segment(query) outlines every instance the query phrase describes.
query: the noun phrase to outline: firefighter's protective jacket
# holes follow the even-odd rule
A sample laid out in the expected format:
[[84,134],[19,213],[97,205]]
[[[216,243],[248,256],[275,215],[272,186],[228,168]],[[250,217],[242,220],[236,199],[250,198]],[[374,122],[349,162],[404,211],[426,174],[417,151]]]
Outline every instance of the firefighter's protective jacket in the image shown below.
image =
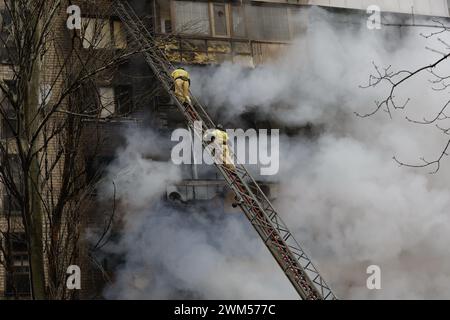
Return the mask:
[[184,104],[186,103],[191,104],[191,101],[189,91],[190,84],[189,73],[186,71],[182,69],[175,69],[177,70],[173,71],[171,75],[174,80],[174,88],[175,94],[180,102]]
[[181,79],[185,81],[186,81],[190,82],[190,78],[189,73],[185,70],[181,69],[177,69],[173,71],[171,75],[174,80]]
[[221,149],[217,150],[219,151],[217,155],[219,162],[224,164],[230,168],[234,168],[233,159],[232,161],[228,145],[228,140],[229,138],[227,133],[226,132],[219,129],[215,129],[207,136],[212,137],[214,137],[214,144],[218,146]]
[[228,141],[228,135],[226,132],[219,129],[216,129],[210,134],[215,137],[215,143],[222,146],[222,145],[226,145]]

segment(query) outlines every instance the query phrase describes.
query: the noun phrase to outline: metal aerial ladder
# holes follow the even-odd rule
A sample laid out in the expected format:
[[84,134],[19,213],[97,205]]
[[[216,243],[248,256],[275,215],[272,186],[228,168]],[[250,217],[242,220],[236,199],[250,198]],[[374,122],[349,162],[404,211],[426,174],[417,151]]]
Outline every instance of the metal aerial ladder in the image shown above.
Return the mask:
[[[296,290],[302,299],[313,300],[332,300],[336,298],[311,261],[302,249],[277,213],[268,199],[258,184],[243,165],[239,163],[233,154],[234,168],[224,164],[216,163],[217,168],[235,195],[236,201]],[[210,129],[214,129],[215,125],[205,110],[196,98],[192,96],[192,107],[185,107],[177,98],[173,90],[173,80],[170,75],[174,68],[164,52],[158,47],[156,39],[144,24],[127,1],[116,1],[115,8],[116,13],[126,28],[130,37],[138,44],[146,61],[163,87],[172,98],[175,103],[186,118],[188,127],[203,141],[203,147],[207,147],[207,142],[203,138],[203,133]],[[194,125],[195,121],[200,121],[203,126]]]

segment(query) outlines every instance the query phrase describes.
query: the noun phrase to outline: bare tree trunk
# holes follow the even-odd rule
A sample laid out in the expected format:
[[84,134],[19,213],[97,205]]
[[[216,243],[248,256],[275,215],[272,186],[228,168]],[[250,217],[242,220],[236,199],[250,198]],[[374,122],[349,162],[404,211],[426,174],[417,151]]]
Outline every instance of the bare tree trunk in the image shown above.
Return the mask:
[[[32,141],[34,135],[36,131],[39,116],[38,112],[40,89],[39,91],[40,75],[40,57],[36,57],[31,72],[25,104],[24,116],[25,122],[25,142],[30,148],[29,173],[26,177],[26,184],[25,188],[28,190],[28,202],[29,210],[27,210],[30,216],[26,219],[30,222],[28,231],[30,248],[31,283],[32,295],[34,299],[45,299],[44,259],[43,258],[43,235],[42,228],[43,220],[41,208],[40,189],[40,185],[39,181],[40,173],[38,154],[37,154],[39,139]],[[38,42],[41,31],[41,22],[38,21],[36,31],[33,39],[36,48],[39,48]],[[39,51],[33,53],[38,55]]]

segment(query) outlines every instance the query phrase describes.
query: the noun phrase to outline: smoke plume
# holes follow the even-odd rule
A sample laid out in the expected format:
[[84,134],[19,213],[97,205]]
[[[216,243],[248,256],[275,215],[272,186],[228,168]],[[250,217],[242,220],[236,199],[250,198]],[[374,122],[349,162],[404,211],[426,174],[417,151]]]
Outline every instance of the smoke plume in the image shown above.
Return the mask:
[[[192,80],[193,90],[213,114],[220,113],[230,124],[249,108],[257,106],[258,114],[275,120],[284,125],[300,126],[310,124],[321,129],[317,137],[283,136],[281,141],[280,190],[275,206],[301,244],[309,254],[340,298],[450,298],[448,287],[450,280],[450,253],[447,246],[450,241],[450,191],[445,179],[449,172],[449,164],[444,162],[438,174],[429,175],[427,170],[400,167],[392,159],[393,155],[406,163],[419,163],[422,156],[430,160],[436,158],[444,147],[447,138],[434,128],[411,123],[405,120],[405,114],[413,119],[432,118],[448,99],[448,91],[438,92],[432,90],[426,74],[403,84],[396,95],[398,99],[411,99],[406,110],[395,110],[391,119],[385,111],[364,119],[356,116],[354,112],[363,114],[373,110],[375,101],[386,97],[389,87],[363,89],[358,86],[367,83],[369,74],[374,72],[372,62],[381,67],[391,66],[396,70],[412,70],[436,60],[440,55],[424,47],[443,48],[436,38],[425,39],[419,35],[430,31],[404,27],[400,34],[397,28],[368,31],[363,23],[361,28],[330,25],[326,22],[332,17],[316,9],[314,25],[301,35],[277,62],[250,71],[237,65],[225,64],[215,68],[200,68],[193,71]],[[213,206],[204,208],[171,206],[160,200],[167,181],[180,179],[180,173],[168,162],[157,162],[141,157],[157,141],[138,133],[129,138],[127,148],[118,152],[119,159],[110,169],[110,177],[116,181],[119,197],[127,202],[124,227],[121,239],[114,250],[124,253],[125,262],[117,272],[117,281],[104,292],[107,298],[160,298],[259,299],[296,298],[295,292],[247,221],[240,215],[223,215]],[[372,264],[380,266],[382,274],[382,290],[366,289],[366,268]]]

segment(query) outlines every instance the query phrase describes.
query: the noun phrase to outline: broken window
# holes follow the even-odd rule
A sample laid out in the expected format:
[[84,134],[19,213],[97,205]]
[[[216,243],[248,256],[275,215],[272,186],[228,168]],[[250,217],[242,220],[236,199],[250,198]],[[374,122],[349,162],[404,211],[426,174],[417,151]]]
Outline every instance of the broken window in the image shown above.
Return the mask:
[[10,116],[12,117],[4,118],[1,121],[1,139],[9,139],[15,137],[17,133],[17,128],[18,122],[16,118],[12,115]]
[[19,215],[21,212],[21,207],[19,202],[12,192],[18,192],[20,195],[23,191],[23,186],[24,186],[20,164],[21,163],[18,154],[8,154],[2,158],[2,162],[4,165],[5,174],[3,178],[4,180],[4,184],[2,187],[2,214],[7,215]]
[[210,35],[210,29],[209,14],[208,3],[204,2],[176,1],[174,1],[175,21],[176,32],[180,33],[184,33],[206,35]]
[[5,79],[3,81],[5,84],[10,97],[2,92],[0,92],[1,99],[1,105],[3,109],[8,111],[8,112],[12,111],[12,103],[17,97],[17,80]]
[[172,24],[170,10],[170,1],[162,0],[158,0],[157,3],[157,11],[159,14],[160,25],[160,29],[161,33],[171,33],[172,31]]
[[121,49],[126,48],[127,44],[125,31],[121,22],[117,20],[106,19],[88,18],[82,18],[83,23],[82,28],[83,47],[88,48],[92,47],[96,49],[107,48],[116,48]]
[[39,102],[39,106],[43,106],[47,105],[50,100],[52,93],[52,88],[50,84],[44,84],[40,86]]
[[111,46],[111,35],[110,31],[109,20],[103,19],[85,18],[81,21],[83,21],[83,47],[88,48],[92,47],[96,49],[99,48],[107,48]]
[[126,34],[122,23],[118,20],[114,20],[112,25],[113,27],[113,36],[115,47],[116,48],[121,49],[125,49],[127,46]]
[[107,85],[96,88],[85,88],[83,94],[87,103],[87,108],[83,111],[93,117],[107,118],[116,115],[126,114],[132,111],[134,104],[132,87],[129,85],[105,86]]
[[[14,56],[15,50],[15,44],[13,36],[9,31],[11,27],[11,15],[9,11],[4,9],[4,7],[0,6],[0,13],[1,17],[0,24],[0,63],[5,64],[9,64],[13,63]],[[4,1],[2,0],[0,3],[4,5]]]
[[6,216],[16,215],[17,216],[21,214],[21,207],[19,203],[15,197],[10,194],[5,194],[3,197],[3,212],[5,216]]
[[288,14],[288,8],[284,7],[258,6],[246,6],[245,13],[247,19],[249,36],[254,39],[259,40],[286,41],[290,40],[290,36]]
[[6,273],[5,282],[5,296],[15,296],[13,297],[21,296],[23,297],[30,296],[31,292],[30,281],[30,271],[27,245],[24,233],[11,233],[5,239],[7,251],[9,262],[9,267]]
[[[94,157],[90,157],[86,158],[86,178],[89,183],[97,181],[104,173],[109,164],[114,160],[114,157],[110,156],[102,156],[98,155]],[[96,190],[94,190],[94,193],[96,193]]]
[[167,19],[166,19],[162,21],[162,33],[172,33],[172,24],[171,20]]
[[212,7],[214,26],[214,36],[226,36],[228,35],[227,14],[226,5],[224,4],[219,4],[215,3],[211,5],[213,6]]
[[241,6],[232,5],[231,9],[232,11],[232,32],[234,37],[245,37],[246,35],[246,29],[245,25],[243,7]]
[[17,80],[7,79],[4,80],[4,81],[8,89],[8,92],[10,92],[14,98],[15,97],[17,96]]
[[121,114],[125,114],[131,112],[133,108],[132,91],[132,90],[131,86],[123,85],[115,87],[115,98],[117,110],[117,112]]
[[114,114],[115,112],[115,103],[114,92],[114,88],[110,87],[100,87],[98,91],[99,97],[100,107],[101,105],[100,117],[105,118],[110,116]]
[[[1,99],[0,97],[1,104],[0,102],[0,107],[3,111],[7,117],[2,117],[0,124],[0,139],[7,139],[15,137],[17,133],[18,125],[17,116],[15,111],[12,106],[11,101],[4,93],[0,93]],[[17,81],[13,80],[4,80],[9,93],[14,100],[17,93]]]
[[291,25],[292,35],[295,37],[305,33],[307,29],[308,25],[308,13],[306,10],[295,8],[296,9],[292,8],[290,10]]

